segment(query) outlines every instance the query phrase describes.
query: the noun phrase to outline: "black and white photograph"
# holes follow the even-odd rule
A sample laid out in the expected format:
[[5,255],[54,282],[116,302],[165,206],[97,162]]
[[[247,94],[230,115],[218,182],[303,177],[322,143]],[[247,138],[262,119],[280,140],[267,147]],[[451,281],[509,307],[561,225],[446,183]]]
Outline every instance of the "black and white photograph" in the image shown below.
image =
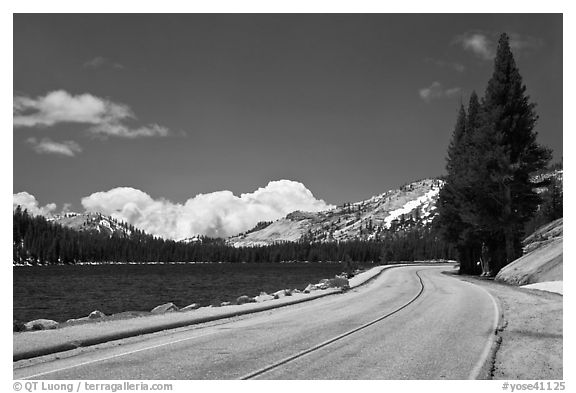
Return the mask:
[[12,128],[12,162],[12,266],[6,274],[12,285],[12,391],[194,391],[193,380],[410,381],[472,380],[486,391],[571,391],[565,380],[563,285],[563,93],[563,40],[563,13],[426,13],[349,12],[141,13],[135,5],[132,13],[13,13],[12,18]]

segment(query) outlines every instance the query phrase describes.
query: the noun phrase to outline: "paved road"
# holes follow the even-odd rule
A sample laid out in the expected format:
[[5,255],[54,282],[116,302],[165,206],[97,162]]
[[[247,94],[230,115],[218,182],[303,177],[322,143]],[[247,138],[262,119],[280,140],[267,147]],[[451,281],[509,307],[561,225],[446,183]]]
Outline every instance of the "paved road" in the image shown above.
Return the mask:
[[495,305],[491,297],[481,288],[440,273],[450,267],[411,266],[390,269],[367,285],[346,293],[207,326],[198,326],[126,341],[120,344],[27,366],[23,363],[15,364],[14,379],[236,379],[246,377],[262,379],[461,379],[474,378],[486,356],[496,321]]

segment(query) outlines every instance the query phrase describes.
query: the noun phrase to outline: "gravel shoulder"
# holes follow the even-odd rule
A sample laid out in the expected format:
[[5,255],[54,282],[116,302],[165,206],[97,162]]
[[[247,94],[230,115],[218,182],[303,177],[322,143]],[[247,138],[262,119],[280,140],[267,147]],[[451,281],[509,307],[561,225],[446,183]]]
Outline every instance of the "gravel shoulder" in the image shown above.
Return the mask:
[[494,296],[499,304],[501,315],[500,325],[497,331],[497,343],[493,351],[492,365],[487,377],[491,379],[512,380],[530,380],[534,379],[549,380],[563,380],[563,296],[559,294],[527,288],[523,288],[470,276],[459,276],[455,274],[455,277],[481,286]]

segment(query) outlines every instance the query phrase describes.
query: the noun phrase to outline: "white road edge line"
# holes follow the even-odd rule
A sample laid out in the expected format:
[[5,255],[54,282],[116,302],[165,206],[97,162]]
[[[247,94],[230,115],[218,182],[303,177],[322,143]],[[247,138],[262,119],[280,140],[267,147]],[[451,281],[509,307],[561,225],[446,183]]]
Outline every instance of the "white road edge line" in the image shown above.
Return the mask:
[[78,367],[85,365],[103,361],[132,354],[165,346],[181,342],[203,337],[211,335],[218,333],[218,330],[213,332],[204,334],[185,338],[156,345],[142,348],[113,355],[92,360],[76,364],[69,366],[56,369],[24,377],[17,379],[24,380],[29,379],[70,369]]
[[487,290],[481,286],[473,283],[468,283],[479,288],[486,293],[491,300],[494,308],[494,320],[492,328],[492,334],[490,338],[486,344],[484,349],[480,358],[470,373],[468,377],[469,380],[476,380],[490,355],[492,347],[496,339],[495,333],[499,325],[500,319],[500,312],[498,304],[492,294]]

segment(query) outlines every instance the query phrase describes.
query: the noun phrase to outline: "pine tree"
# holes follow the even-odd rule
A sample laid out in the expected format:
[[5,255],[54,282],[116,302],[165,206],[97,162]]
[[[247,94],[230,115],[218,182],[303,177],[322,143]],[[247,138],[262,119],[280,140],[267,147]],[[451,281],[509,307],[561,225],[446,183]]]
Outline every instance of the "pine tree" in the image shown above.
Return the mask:
[[[456,246],[459,252],[460,268],[460,273],[475,273],[474,257],[470,254],[471,249],[470,242],[470,227],[463,219],[465,210],[474,211],[470,204],[470,156],[470,131],[468,126],[470,122],[463,105],[461,105],[448,150],[446,167],[447,173],[444,186],[440,191],[437,204],[438,214],[435,224],[444,240]],[[476,117],[475,107],[471,106]]]
[[521,255],[521,240],[525,224],[531,218],[541,202],[530,180],[531,173],[544,169],[551,156],[551,152],[536,142],[537,133],[533,131],[538,117],[535,112],[535,104],[531,103],[510,49],[508,36],[504,33],[500,38],[492,76],[488,84],[485,95],[481,103],[475,93],[471,94],[467,117],[462,106],[460,111],[448,153],[446,183],[439,196],[437,223],[445,240],[457,247],[461,266],[461,272],[470,273],[477,271],[475,261],[479,258],[481,245],[485,243],[490,251],[490,269],[494,275],[499,269]]
[[523,226],[533,215],[541,201],[530,181],[530,174],[546,167],[552,152],[536,143],[537,134],[534,129],[538,117],[535,111],[535,104],[530,101],[509,45],[509,37],[503,33],[499,40],[493,75],[489,81],[482,104],[482,124],[475,138],[477,148],[481,151],[484,157],[477,165],[476,172],[481,183],[482,209],[478,213],[481,218],[477,222],[491,237],[492,262],[491,269],[494,274],[502,267],[521,255],[521,240]]

